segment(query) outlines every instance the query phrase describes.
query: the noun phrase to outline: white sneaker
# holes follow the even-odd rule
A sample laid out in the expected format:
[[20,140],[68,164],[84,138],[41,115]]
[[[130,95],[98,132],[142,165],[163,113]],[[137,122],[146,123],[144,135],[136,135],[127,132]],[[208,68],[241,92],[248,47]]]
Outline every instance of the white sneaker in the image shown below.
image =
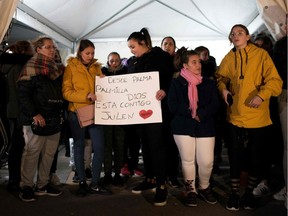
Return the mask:
[[253,189],[253,195],[256,196],[262,196],[268,193],[270,192],[268,191],[270,191],[268,186],[264,184],[263,180],[262,182],[259,183],[258,186]]
[[61,185],[61,182],[59,177],[54,173],[53,172],[50,176],[50,182],[51,184],[56,186]]
[[273,198],[280,201],[285,201],[287,198],[287,192],[286,187],[283,187],[279,192],[273,195]]

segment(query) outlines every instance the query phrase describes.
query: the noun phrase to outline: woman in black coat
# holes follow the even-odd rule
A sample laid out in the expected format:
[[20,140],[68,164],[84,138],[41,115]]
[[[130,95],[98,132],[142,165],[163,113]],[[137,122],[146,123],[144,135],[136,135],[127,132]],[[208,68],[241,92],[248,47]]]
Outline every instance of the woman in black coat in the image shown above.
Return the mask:
[[[135,126],[142,143],[142,149],[146,179],[132,190],[133,193],[140,193],[145,190],[156,188],[156,194],[154,200],[154,206],[162,206],[166,204],[167,196],[167,189],[165,185],[167,176],[166,169],[166,148],[163,139],[164,136],[163,131],[163,123],[152,123],[148,124],[140,124]],[[157,100],[161,101],[162,113],[163,122],[169,114],[166,98],[173,72],[173,63],[170,55],[158,47],[152,47],[151,39],[149,33],[145,27],[138,32],[133,32],[128,38],[128,46],[131,52],[134,56],[129,60],[128,69],[128,73],[133,73],[159,71],[160,90],[155,92]]]

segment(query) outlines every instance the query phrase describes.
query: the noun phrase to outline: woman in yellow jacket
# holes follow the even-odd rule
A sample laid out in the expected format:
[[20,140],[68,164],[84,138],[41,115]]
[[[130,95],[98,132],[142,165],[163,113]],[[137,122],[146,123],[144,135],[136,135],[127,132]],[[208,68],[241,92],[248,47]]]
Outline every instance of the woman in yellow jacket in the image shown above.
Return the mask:
[[[63,97],[69,102],[68,109],[69,112],[68,117],[69,124],[71,129],[72,137],[74,141],[74,157],[76,170],[80,181],[79,184],[79,188],[77,194],[84,197],[89,192],[93,192],[99,194],[110,194],[112,193],[99,184],[104,154],[104,145],[103,130],[102,126],[93,124],[87,127],[81,128],[76,115],[76,109],[94,103],[96,99],[95,90],[95,81],[96,77],[102,75],[101,66],[94,57],[95,48],[93,43],[88,40],[81,40],[79,46],[76,57],[72,57],[68,59],[68,64],[64,72],[62,89]],[[86,182],[84,160],[84,147],[85,133],[86,129],[89,134],[91,139],[94,152],[92,162],[92,181],[89,187]]]
[[257,178],[261,177],[262,172],[261,167],[265,153],[265,137],[267,132],[267,126],[272,124],[269,112],[269,100],[271,96],[277,96],[281,93],[282,81],[268,53],[263,49],[256,47],[250,40],[249,30],[244,25],[238,24],[233,26],[230,32],[229,37],[230,42],[235,46],[223,59],[216,73],[218,88],[228,106],[227,113],[229,139],[229,143],[227,143],[230,166],[231,192],[226,207],[229,210],[239,211],[239,197],[240,175],[243,162],[242,155],[244,149],[247,149],[248,161],[249,164],[248,171],[249,176],[248,181],[248,185],[241,201],[244,209],[251,209],[255,208],[255,199],[252,192],[257,183]]

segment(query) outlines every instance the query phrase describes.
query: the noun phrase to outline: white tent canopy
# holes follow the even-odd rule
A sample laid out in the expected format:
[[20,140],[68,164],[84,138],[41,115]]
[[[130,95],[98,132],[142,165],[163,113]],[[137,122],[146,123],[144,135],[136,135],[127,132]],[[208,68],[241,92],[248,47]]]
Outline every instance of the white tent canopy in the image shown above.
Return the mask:
[[[18,4],[14,17],[18,21],[27,25],[44,34],[51,36],[58,42],[69,48],[73,49],[80,39],[85,38],[92,40],[95,43],[102,43],[115,42],[124,43],[129,35],[134,31],[138,31],[143,27],[147,27],[151,35],[153,41],[159,41],[165,36],[169,35],[173,37],[178,41],[228,41],[227,37],[232,26],[239,23],[243,24],[247,26],[251,34],[267,29],[263,20],[263,15],[267,10],[262,9],[269,5],[282,5],[287,14],[287,6],[283,0],[51,0],[47,1],[41,0],[21,0]],[[277,10],[275,16],[281,16],[279,20],[286,20]]]
[[161,38],[167,35],[171,35],[177,39],[204,40],[226,39],[230,29],[235,23],[241,23],[249,27],[251,25],[251,32],[256,31],[262,24],[255,0],[183,0],[123,0],[119,1],[111,0],[51,0],[47,1],[31,0],[23,0],[19,5],[15,18],[30,26],[35,26],[35,21],[24,18],[30,14],[45,25],[69,41],[74,42],[82,38],[112,40],[126,39],[132,31],[138,31],[143,27],[148,27],[150,33],[153,38]]

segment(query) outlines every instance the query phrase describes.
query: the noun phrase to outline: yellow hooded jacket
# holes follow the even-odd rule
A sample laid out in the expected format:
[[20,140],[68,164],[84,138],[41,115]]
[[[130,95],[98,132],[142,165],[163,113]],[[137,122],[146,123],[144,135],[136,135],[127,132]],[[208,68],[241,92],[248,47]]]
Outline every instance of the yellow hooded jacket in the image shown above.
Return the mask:
[[97,59],[94,59],[87,68],[77,57],[70,57],[67,62],[68,64],[65,70],[63,78],[62,89],[63,98],[69,101],[68,110],[75,112],[77,108],[93,103],[87,99],[87,95],[91,92],[95,93],[95,84],[96,76],[102,75],[101,64],[97,62]]
[[[249,42],[248,44],[244,49],[238,50],[232,49],[223,59],[216,73],[217,85],[220,92],[224,89],[229,90],[233,96],[233,102],[232,106],[227,108],[227,120],[235,126],[247,128],[258,128],[270,125],[272,122],[270,118],[269,103],[270,96],[277,96],[281,93],[283,81],[282,81],[272,60],[267,52],[263,49],[259,48]],[[263,103],[257,108],[250,108],[248,104],[252,98],[257,95],[263,99]]]

